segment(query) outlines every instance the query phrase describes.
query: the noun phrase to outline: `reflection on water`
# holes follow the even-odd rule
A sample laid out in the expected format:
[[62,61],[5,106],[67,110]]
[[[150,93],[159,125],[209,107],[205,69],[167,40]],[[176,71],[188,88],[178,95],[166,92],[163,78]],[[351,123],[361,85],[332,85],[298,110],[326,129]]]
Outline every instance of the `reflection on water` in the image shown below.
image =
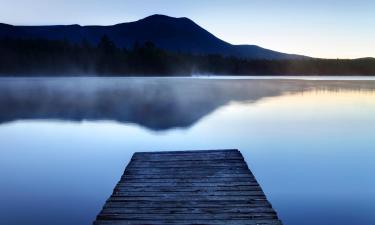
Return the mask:
[[286,93],[303,92],[313,89],[326,90],[337,92],[344,90],[358,90],[371,89],[374,81],[354,81],[350,82],[338,81],[329,81],[267,80],[240,80],[174,79],[158,78],[154,79],[128,78],[117,79],[93,78],[89,79],[81,78],[68,78],[46,79],[35,78],[33,79],[2,79],[0,83],[0,122],[6,122],[24,119],[52,119],[78,121],[87,120],[114,120],[120,122],[132,122],[156,130],[166,129],[178,127],[189,127],[216,109],[233,101],[250,102],[256,101],[265,97],[277,96]]
[[15,79],[0,79],[0,220],[7,224],[90,224],[120,177],[126,164],[134,151],[193,149],[239,148],[271,201],[286,225],[316,224],[331,225],[375,224],[375,181],[373,177],[375,150],[375,81],[309,81],[287,80],[220,80],[169,78],[61,78]]

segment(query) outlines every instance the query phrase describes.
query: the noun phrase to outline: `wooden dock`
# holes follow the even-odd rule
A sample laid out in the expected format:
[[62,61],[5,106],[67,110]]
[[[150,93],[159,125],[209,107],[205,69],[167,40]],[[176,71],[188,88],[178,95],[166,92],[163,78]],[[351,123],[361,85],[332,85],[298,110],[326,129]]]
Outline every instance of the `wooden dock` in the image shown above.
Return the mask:
[[194,224],[231,225],[278,225],[282,224],[252,173],[245,162],[241,153],[237,150],[209,150],[205,151],[142,152],[134,154],[123,175],[101,211],[97,216],[94,225],[144,225],[148,224],[159,225],[165,224],[188,225]]

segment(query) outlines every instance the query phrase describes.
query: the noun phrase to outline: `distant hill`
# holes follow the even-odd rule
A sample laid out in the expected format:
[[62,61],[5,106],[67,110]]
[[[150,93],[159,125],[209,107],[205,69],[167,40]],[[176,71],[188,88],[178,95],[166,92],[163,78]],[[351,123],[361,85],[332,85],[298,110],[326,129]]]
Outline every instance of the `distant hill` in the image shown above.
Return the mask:
[[188,18],[177,18],[161,15],[153,15],[134,22],[124,23],[108,26],[91,26],[69,25],[37,26],[16,26],[5,24],[0,24],[0,38],[6,37],[17,38],[39,38],[53,40],[67,40],[74,43],[80,43],[85,39],[93,44],[97,44],[103,35],[107,35],[118,47],[122,47],[131,48],[137,42],[142,43],[147,41],[151,41],[159,48],[170,51],[176,52],[200,54],[219,54],[225,56],[234,56],[249,59],[292,59],[307,58],[304,56],[277,52],[254,45],[233,45],[218,38],[201,27]]

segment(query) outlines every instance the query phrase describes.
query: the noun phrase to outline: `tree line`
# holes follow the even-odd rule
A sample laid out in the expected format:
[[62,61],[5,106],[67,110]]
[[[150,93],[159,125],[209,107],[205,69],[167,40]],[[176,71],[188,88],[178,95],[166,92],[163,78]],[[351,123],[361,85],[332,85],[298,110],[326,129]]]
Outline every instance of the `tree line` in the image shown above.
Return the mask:
[[47,75],[57,76],[62,75],[134,76],[183,76],[196,74],[217,75],[375,75],[375,58],[349,59],[319,59],[311,58],[288,60],[276,60],[244,59],[235,57],[212,54],[203,55],[169,52],[156,47],[152,42],[136,43],[130,49],[117,47],[107,36],[103,36],[96,46],[84,39],[79,43],[72,43],[66,40],[26,39],[20,39],[4,38],[0,39],[0,76],[24,76]]

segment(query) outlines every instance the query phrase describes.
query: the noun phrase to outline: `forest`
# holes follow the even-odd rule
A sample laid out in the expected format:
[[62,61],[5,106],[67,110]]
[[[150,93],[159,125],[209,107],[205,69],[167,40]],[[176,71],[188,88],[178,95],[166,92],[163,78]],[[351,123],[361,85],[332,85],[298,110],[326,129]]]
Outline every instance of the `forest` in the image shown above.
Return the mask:
[[171,52],[160,49],[151,42],[135,43],[132,48],[118,48],[107,36],[103,36],[97,45],[90,44],[86,39],[77,44],[64,41],[40,39],[18,39],[4,38],[0,39],[0,76],[88,76],[179,76],[202,75],[375,75],[375,58],[350,59],[328,59],[308,58],[289,60],[268,60],[239,58],[214,54],[202,55]]

